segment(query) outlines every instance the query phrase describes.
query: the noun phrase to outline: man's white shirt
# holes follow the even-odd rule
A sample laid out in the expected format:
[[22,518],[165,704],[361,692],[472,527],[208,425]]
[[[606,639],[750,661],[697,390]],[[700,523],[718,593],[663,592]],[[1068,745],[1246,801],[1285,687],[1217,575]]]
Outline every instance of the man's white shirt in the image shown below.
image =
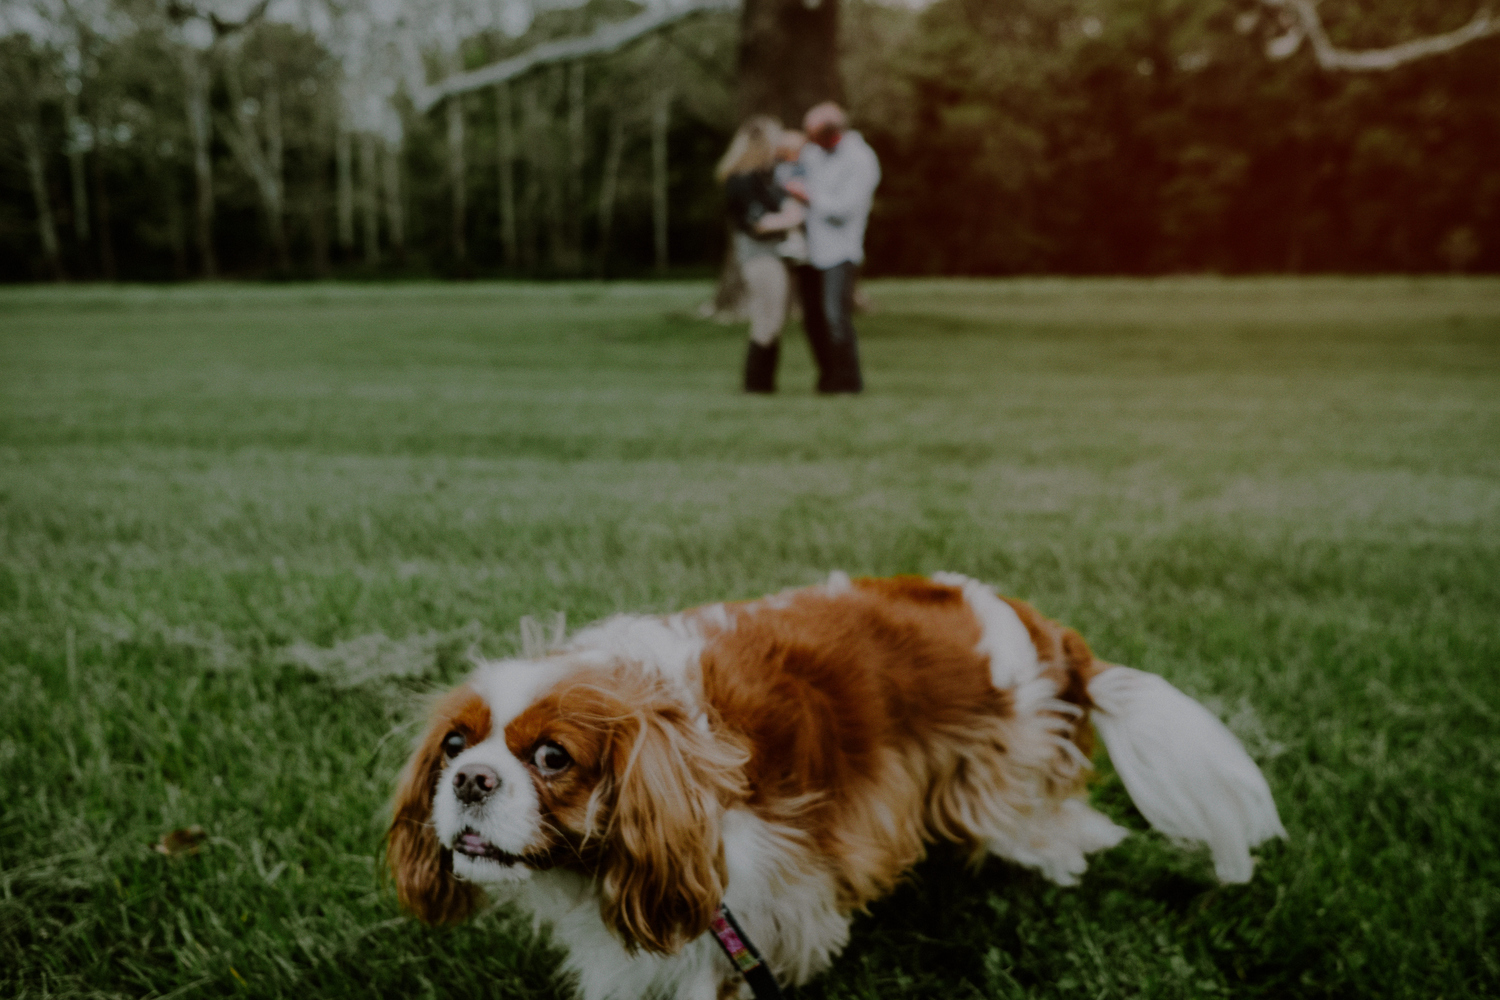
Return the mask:
[[810,263],[820,269],[827,269],[845,262],[862,263],[864,256],[863,241],[874,192],[882,176],[877,156],[856,130],[845,131],[832,153],[813,143],[805,145],[799,160],[806,173],[805,181],[809,197],[808,217],[806,223]]

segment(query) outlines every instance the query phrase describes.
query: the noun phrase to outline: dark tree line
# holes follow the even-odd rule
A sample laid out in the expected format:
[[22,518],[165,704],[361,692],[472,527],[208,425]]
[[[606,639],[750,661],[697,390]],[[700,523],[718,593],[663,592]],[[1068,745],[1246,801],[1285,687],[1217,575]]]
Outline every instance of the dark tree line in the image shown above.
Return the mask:
[[[211,136],[199,163],[185,109],[181,47],[151,29],[90,43],[81,70],[21,34],[0,38],[0,279],[201,277],[206,259],[225,276],[626,275],[652,273],[664,252],[672,266],[710,273],[725,247],[712,165],[744,109],[772,109],[791,119],[813,94],[842,93],[885,165],[868,247],[870,273],[961,274],[1500,270],[1500,101],[1493,86],[1500,36],[1374,74],[1323,70],[1308,50],[1273,60],[1266,47],[1287,30],[1286,15],[1258,0],[939,0],[920,12],[854,0],[761,0],[744,14],[710,13],[669,26],[610,54],[547,67],[419,112],[397,92],[384,124],[350,136],[334,105],[349,84],[326,41],[290,24],[256,24],[201,55]],[[1398,0],[1325,0],[1320,8],[1335,43],[1364,48],[1456,28],[1473,13],[1459,1],[1414,8]],[[456,68],[476,67],[634,9],[627,0],[597,0],[582,9],[544,12],[522,38],[479,31],[451,54]],[[840,65],[777,71],[780,56],[825,46],[838,35]],[[205,170],[213,209],[205,255],[199,219]],[[808,24],[755,22],[779,5]]]
[[[1096,273],[1500,270],[1500,94],[1495,85],[1500,36],[1377,73],[1326,72],[1307,51],[1273,62],[1264,50],[1287,26],[1267,6],[1212,0],[1188,4],[1146,0],[1115,0],[1105,5],[1044,0],[944,0],[929,9],[892,60],[896,83],[885,100],[897,112],[866,117],[887,169],[871,237],[874,266],[898,273]],[[1473,14],[1466,2],[1414,7],[1394,0],[1329,0],[1323,6],[1331,31],[1350,46],[1371,47],[1456,27]]]
[[[186,45],[187,32],[166,18],[146,19],[112,37],[64,37],[86,65],[75,72],[62,45],[16,33],[0,37],[0,276],[6,279],[378,276],[512,274],[549,276],[630,274],[659,269],[660,259],[691,266],[719,253],[718,210],[708,170],[734,117],[735,17],[723,11],[681,22],[601,57],[546,64],[504,85],[460,94],[419,112],[401,88],[400,25],[356,24],[363,38],[262,19],[225,29],[194,17],[202,37]],[[450,51],[425,52],[435,74],[489,64],[552,39],[571,37],[632,10],[629,0],[594,0],[581,8],[546,3],[521,36],[486,29],[463,36]],[[82,193],[68,179],[80,162],[92,179]]]

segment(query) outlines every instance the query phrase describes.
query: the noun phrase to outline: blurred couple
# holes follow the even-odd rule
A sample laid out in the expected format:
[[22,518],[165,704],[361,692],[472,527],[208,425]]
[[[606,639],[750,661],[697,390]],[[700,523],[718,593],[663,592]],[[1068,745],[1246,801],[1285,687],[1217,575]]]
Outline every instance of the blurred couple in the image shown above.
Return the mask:
[[806,333],[818,371],[817,392],[826,394],[859,393],[863,387],[857,340],[852,320],[856,275],[864,257],[863,240],[873,195],[881,177],[877,156],[857,131],[849,129],[846,113],[836,103],[824,102],[807,111],[801,132],[785,129],[774,117],[754,116],[741,125],[715,172],[725,187],[727,208],[734,231],[734,251],[746,285],[751,328],[743,382],[746,392],[774,393],[781,340],[793,277],[797,288]]

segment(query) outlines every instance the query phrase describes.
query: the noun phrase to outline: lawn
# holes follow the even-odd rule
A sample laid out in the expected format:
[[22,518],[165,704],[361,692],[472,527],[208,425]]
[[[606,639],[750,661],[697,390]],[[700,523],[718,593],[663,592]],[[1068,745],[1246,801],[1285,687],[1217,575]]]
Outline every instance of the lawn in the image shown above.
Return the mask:
[[[1188,280],[872,282],[878,312],[861,320],[869,392],[861,398],[817,398],[800,336],[787,345],[780,396],[749,399],[735,391],[743,334],[694,319],[704,285],[460,285],[2,289],[0,301],[0,996],[555,997],[554,954],[503,911],[456,929],[429,930],[402,916],[379,872],[383,811],[423,694],[464,674],[469,653],[513,653],[523,614],[581,624],[619,610],[665,610],[816,581],[837,567],[859,575],[954,570],[984,578],[1080,630],[1103,657],[1159,672],[1221,713],[1266,770],[1291,838],[1266,848],[1250,886],[1217,888],[1206,859],[1145,832],[1098,858],[1080,888],[1063,890],[996,860],[974,873],[940,847],[897,894],[857,919],[851,948],[803,997],[1478,997],[1500,990],[1500,280]],[[1145,829],[1102,757],[1094,799],[1122,823]],[[209,834],[198,853],[163,856],[152,845],[194,823]]]

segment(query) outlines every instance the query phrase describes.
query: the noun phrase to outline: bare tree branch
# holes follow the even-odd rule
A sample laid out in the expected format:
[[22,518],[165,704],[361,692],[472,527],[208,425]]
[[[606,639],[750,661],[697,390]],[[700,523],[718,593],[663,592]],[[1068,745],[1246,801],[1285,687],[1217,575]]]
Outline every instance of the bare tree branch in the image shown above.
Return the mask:
[[679,0],[679,2],[655,6],[631,18],[603,25],[590,34],[541,44],[517,56],[470,71],[455,73],[433,84],[427,84],[417,72],[419,64],[408,58],[408,87],[412,101],[419,112],[425,112],[445,97],[487,87],[516,78],[539,66],[615,51],[632,41],[664,26],[692,15],[708,11],[737,9],[739,0]]
[[1268,42],[1266,52],[1271,59],[1284,59],[1293,54],[1304,40],[1310,40],[1316,60],[1323,69],[1351,71],[1385,71],[1409,62],[1450,51],[1477,40],[1500,33],[1500,22],[1484,9],[1479,10],[1465,26],[1450,32],[1426,37],[1380,49],[1348,50],[1335,47],[1328,37],[1314,0],[1260,0],[1267,6],[1291,13],[1296,19],[1287,32]]

